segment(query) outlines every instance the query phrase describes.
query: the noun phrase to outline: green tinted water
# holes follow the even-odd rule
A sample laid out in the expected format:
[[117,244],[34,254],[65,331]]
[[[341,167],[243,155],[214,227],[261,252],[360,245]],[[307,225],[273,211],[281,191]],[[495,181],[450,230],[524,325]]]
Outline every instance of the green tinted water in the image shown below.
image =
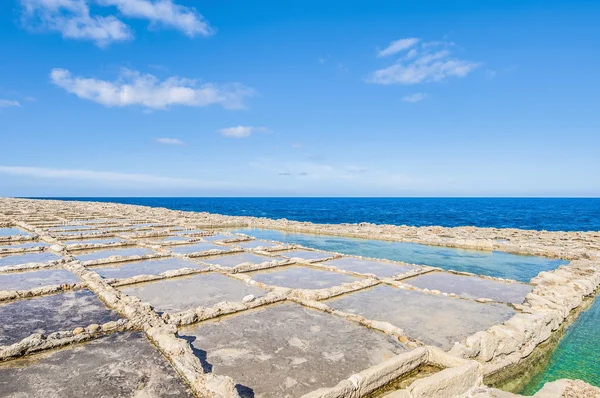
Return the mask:
[[545,383],[565,378],[570,379],[580,379],[590,384],[600,387],[600,349],[598,343],[600,339],[600,300],[596,299],[588,310],[580,314],[579,318],[568,328],[564,336],[551,356],[547,367],[533,378],[529,384],[524,387],[521,395],[534,395]]

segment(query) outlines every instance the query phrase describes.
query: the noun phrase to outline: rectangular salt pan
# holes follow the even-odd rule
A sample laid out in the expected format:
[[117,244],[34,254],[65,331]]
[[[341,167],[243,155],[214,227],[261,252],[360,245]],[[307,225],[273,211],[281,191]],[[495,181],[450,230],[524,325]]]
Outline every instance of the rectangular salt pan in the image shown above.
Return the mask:
[[189,261],[177,258],[167,258],[163,259],[138,261],[123,263],[117,266],[104,266],[90,267],[89,269],[97,273],[104,278],[127,278],[139,275],[156,275],[167,271],[185,268],[201,269],[206,268],[192,261]]
[[225,267],[234,267],[237,265],[244,263],[260,264],[265,262],[280,261],[285,260],[280,257],[270,257],[258,255],[251,253],[240,253],[238,254],[224,255],[216,257],[204,258],[203,257],[202,262],[213,264]]
[[12,397],[51,398],[108,397],[179,397],[194,398],[165,358],[147,340],[141,332],[134,333],[117,333],[81,344],[72,345],[58,350],[53,350],[25,358],[10,361],[0,364],[0,390],[3,396]]
[[216,235],[208,236],[203,236],[202,239],[208,242],[212,242],[217,241],[235,239],[240,237],[221,234],[214,234]]
[[138,297],[143,301],[151,304],[159,312],[175,313],[196,308],[202,306],[212,306],[222,301],[238,302],[242,301],[243,297],[251,294],[257,297],[266,294],[264,290],[248,286],[241,281],[216,273],[194,275],[190,277],[175,278],[129,286],[120,288],[125,294]]
[[494,251],[490,252],[486,251],[466,250],[437,246],[431,246],[407,242],[396,242],[371,239],[363,239],[301,233],[291,233],[275,230],[251,229],[238,229],[231,232],[250,235],[261,239],[277,241],[309,247],[327,251],[333,251],[353,255],[401,261],[408,263],[433,266],[448,270],[455,270],[528,282],[540,272],[552,270],[568,263],[568,261],[532,256],[526,256]]
[[109,238],[92,239],[70,240],[62,242],[66,245],[77,245],[98,244],[106,244],[116,242],[123,242],[124,240],[120,238],[116,237],[107,237]]
[[453,293],[459,296],[472,299],[485,298],[500,302],[520,304],[524,301],[527,294],[532,291],[532,286],[519,283],[508,283],[471,276],[460,275],[449,273],[435,272],[422,275],[402,281],[403,282],[423,289],[436,290],[447,293]]
[[320,289],[327,288],[357,281],[359,278],[349,275],[303,266],[284,266],[251,273],[250,275],[255,281],[270,285],[282,287],[302,289]]
[[181,329],[178,334],[192,344],[206,371],[219,375],[228,375],[241,385],[237,388],[242,397],[298,397],[318,388],[332,386],[358,372],[406,351],[405,347],[392,337],[361,326],[339,317],[333,316],[292,303],[284,303],[256,309]]
[[22,235],[26,236],[31,235],[30,233],[24,230],[19,228],[10,227],[8,228],[0,228],[0,236],[7,236]]
[[380,278],[390,277],[408,272],[417,269],[418,267],[406,266],[378,261],[359,259],[348,257],[343,257],[336,259],[327,261],[321,264],[326,265],[331,265],[343,270],[367,274],[373,274]]
[[13,344],[34,333],[48,334],[57,331],[65,331],[72,330],[77,327],[85,327],[91,324],[101,324],[111,321],[115,321],[120,318],[115,312],[107,309],[101,301],[89,290],[81,290],[4,303],[0,303],[0,346]]
[[45,247],[50,246],[49,244],[44,242],[34,241],[35,242],[14,243],[16,244],[6,245],[1,245],[0,248],[0,252],[5,249],[26,249],[38,247]]
[[98,250],[90,252],[86,252],[82,254],[77,254],[74,256],[77,260],[84,261],[98,260],[103,259],[114,256],[121,256],[125,257],[134,256],[141,256],[145,255],[154,254],[152,250],[145,248],[126,248],[122,249]]
[[479,331],[483,331],[494,325],[503,323],[514,315],[515,311],[506,305],[493,303],[485,304],[462,299],[422,293],[414,291],[399,289],[386,285],[379,285],[375,287],[327,300],[327,304],[335,309],[360,315],[368,319],[388,322],[404,330],[408,336],[418,339],[424,343],[437,346],[446,350],[451,348],[455,342],[459,341]]
[[55,254],[48,252],[37,252],[33,253],[29,253],[8,255],[0,257],[0,267],[5,266],[11,266],[29,263],[47,263],[47,262],[61,259],[61,257]]
[[229,247],[216,245],[211,243],[197,243],[192,245],[182,245],[171,248],[171,251],[181,254],[191,254],[211,250],[215,250],[226,251],[231,250]]
[[275,243],[258,240],[254,240],[252,241],[248,241],[236,243],[233,245],[238,246],[244,248],[252,249],[253,248],[257,248],[261,247],[268,248],[274,247],[280,245]]
[[286,250],[288,251],[276,252],[277,255],[279,255],[290,258],[299,258],[305,260],[319,260],[328,258],[333,256],[333,254],[320,252],[316,251],[302,250]]
[[0,273],[0,290],[27,290],[45,286],[69,284],[82,282],[79,278],[69,271],[62,269],[50,269],[48,270],[43,270],[23,272],[4,273]]

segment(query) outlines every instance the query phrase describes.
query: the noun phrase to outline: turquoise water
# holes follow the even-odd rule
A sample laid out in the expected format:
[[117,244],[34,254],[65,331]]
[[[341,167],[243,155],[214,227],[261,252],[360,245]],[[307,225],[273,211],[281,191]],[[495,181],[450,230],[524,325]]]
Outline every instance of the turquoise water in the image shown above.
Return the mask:
[[532,395],[542,387],[544,383],[564,378],[573,379],[579,379],[596,386],[600,386],[600,351],[598,345],[600,341],[600,300],[596,299],[592,306],[577,319],[567,330],[564,336],[552,354],[547,368],[536,376],[532,380],[522,391],[522,395]]
[[513,279],[524,282],[528,282],[540,272],[554,269],[569,262],[561,260],[553,260],[541,257],[516,255],[502,252],[490,252],[458,249],[432,246],[403,242],[393,242],[296,233],[290,233],[274,230],[248,229],[238,229],[232,232],[239,232],[262,239],[298,244],[308,247],[354,255],[387,259],[462,271],[491,276]]

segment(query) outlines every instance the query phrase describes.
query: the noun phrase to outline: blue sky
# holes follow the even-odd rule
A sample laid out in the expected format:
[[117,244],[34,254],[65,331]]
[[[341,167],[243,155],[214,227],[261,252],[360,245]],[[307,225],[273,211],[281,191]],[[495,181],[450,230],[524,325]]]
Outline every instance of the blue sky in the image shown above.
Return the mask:
[[0,2],[0,196],[600,196],[600,77],[600,2],[596,1],[290,1],[278,2],[154,0],[8,0]]

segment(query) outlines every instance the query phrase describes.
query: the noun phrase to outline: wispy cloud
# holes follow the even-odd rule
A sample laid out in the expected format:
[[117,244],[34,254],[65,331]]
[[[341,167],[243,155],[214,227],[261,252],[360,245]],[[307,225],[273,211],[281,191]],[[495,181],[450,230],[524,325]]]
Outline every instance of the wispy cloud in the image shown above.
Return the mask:
[[146,19],[154,24],[158,24],[174,28],[179,30],[191,37],[198,35],[206,36],[211,35],[214,31],[202,16],[192,7],[187,7],[180,5],[174,4],[172,0],[159,0],[155,1],[145,0],[98,0],[99,4],[107,6],[116,6],[120,13],[125,17]]
[[238,125],[238,126],[220,129],[219,132],[223,135],[229,137],[240,138],[249,137],[252,133],[257,132],[265,132],[268,130],[264,127],[260,127],[244,126]]
[[370,75],[367,82],[386,85],[397,84],[407,85],[431,82],[438,82],[450,77],[464,77],[478,67],[480,63],[463,60],[453,57],[451,51],[447,49],[455,44],[451,42],[418,42],[410,43],[401,41],[410,39],[402,39],[389,46],[384,52],[392,47],[396,43],[395,47],[388,51],[391,54],[405,52],[404,56],[397,60],[393,65],[377,70]]
[[18,101],[14,100],[0,99],[0,108],[3,107],[21,107],[21,105]]
[[176,77],[171,77],[163,81],[151,74],[141,74],[140,72],[122,68],[119,78],[113,82],[94,78],[74,77],[68,70],[56,68],[50,74],[50,78],[53,83],[80,98],[90,100],[109,107],[142,106],[148,109],[164,110],[173,105],[200,107],[217,104],[229,109],[235,109],[244,108],[244,100],[248,97],[255,95],[255,90],[238,83],[221,85],[210,83],[199,85],[196,80]]
[[414,93],[416,94],[407,95],[402,98],[403,101],[405,102],[414,103],[419,102],[423,100],[427,97],[427,94],[425,93]]
[[61,169],[37,167],[11,166],[0,166],[0,173],[5,174],[43,179],[64,180],[80,180],[89,182],[102,183],[106,185],[136,187],[152,187],[157,189],[178,187],[187,188],[217,188],[228,187],[236,185],[231,183],[215,181],[204,181],[195,179],[159,176],[148,174],[127,173],[73,169]]
[[389,46],[382,50],[378,52],[377,57],[384,57],[395,54],[399,52],[403,51],[413,46],[419,42],[419,38],[404,38],[391,42]]
[[97,15],[92,15],[90,6],[116,7],[121,17],[143,19],[150,21],[150,27],[165,26],[179,30],[191,37],[198,35],[208,36],[214,31],[201,15],[194,8],[177,5],[170,0],[26,0],[19,0],[22,7],[22,20],[25,26],[34,29],[45,31],[53,31],[61,33],[64,38],[94,41],[98,46],[105,46],[113,42],[128,40],[133,38],[133,31],[129,26],[107,10]]
[[113,42],[128,40],[134,37],[130,27],[114,16],[91,15],[88,3],[84,0],[20,0],[23,11],[22,20],[25,25],[30,28],[47,31],[55,31],[61,33],[62,38],[93,41],[99,46],[105,46]]
[[155,141],[162,144],[171,145],[184,145],[184,142],[176,138],[156,138]]

